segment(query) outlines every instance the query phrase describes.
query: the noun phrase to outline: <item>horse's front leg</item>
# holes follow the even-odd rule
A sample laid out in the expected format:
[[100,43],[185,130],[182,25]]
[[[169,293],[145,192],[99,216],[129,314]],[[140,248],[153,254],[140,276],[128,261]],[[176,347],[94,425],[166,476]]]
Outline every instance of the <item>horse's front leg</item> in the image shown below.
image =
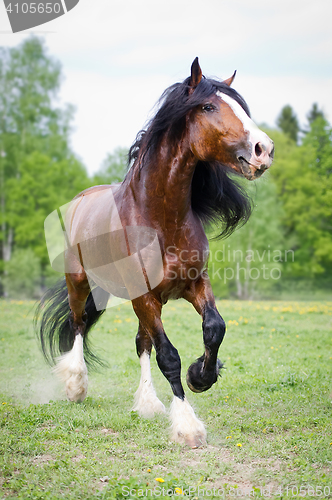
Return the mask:
[[206,431],[204,425],[196,416],[192,408],[186,398],[181,381],[181,362],[178,352],[168,339],[164,330],[161,319],[161,304],[151,294],[147,294],[132,301],[134,310],[140,322],[140,326],[151,340],[156,350],[156,357],[159,368],[170,384],[173,392],[174,396],[170,411],[171,425],[171,439],[177,442],[184,443],[194,448],[206,443]]
[[187,383],[189,388],[194,392],[202,392],[207,390],[217,381],[220,369],[222,368],[222,364],[218,358],[218,351],[225,334],[225,323],[217,310],[213,293],[207,273],[204,273],[202,277],[197,281],[193,283],[191,288],[186,293],[184,298],[193,304],[198,313],[202,316],[203,321],[202,325],[203,331],[203,337],[205,348],[205,353],[190,366],[187,373]]

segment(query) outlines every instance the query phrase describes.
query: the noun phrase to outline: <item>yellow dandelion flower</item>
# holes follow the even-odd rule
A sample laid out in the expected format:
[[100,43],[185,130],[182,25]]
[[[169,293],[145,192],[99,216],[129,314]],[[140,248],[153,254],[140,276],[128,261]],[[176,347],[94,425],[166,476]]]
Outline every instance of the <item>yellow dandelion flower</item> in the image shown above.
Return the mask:
[[242,447],[242,444],[241,443],[237,443],[237,447]]
[[161,478],[155,478],[156,481],[160,483],[164,483],[165,481]]
[[233,437],[231,436],[227,436],[226,439],[231,439]]
[[181,488],[177,487],[174,489],[174,490],[176,494],[181,495],[183,494],[183,492]]
[[151,472],[151,469],[149,468],[148,467],[147,472]]

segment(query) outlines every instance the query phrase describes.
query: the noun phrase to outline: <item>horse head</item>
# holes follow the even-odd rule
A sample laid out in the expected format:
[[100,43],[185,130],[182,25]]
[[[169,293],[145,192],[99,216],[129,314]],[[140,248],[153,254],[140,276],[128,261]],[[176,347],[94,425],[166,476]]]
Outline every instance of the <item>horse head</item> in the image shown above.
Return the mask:
[[[235,77],[235,73],[228,79],[220,82],[204,79],[202,72],[196,57],[191,68],[191,76],[189,81],[188,100],[197,100],[198,104],[191,109],[187,116],[187,125],[189,132],[190,149],[199,161],[216,161],[232,169],[250,180],[260,177],[264,171],[268,169],[272,163],[274,154],[274,145],[272,140],[261,130],[255,124],[251,119],[248,107],[240,95],[230,87]],[[208,88],[208,83],[212,84]]]

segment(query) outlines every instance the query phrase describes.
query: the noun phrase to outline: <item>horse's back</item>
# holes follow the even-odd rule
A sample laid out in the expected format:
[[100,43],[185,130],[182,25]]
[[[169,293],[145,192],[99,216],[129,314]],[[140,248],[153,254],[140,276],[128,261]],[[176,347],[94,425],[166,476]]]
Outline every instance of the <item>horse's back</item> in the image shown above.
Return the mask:
[[119,183],[115,184],[113,184],[99,185],[93,186],[88,188],[76,195],[73,199],[74,201],[82,196],[88,195],[93,193],[98,192],[103,190],[112,188],[112,191],[117,190],[118,186],[119,188],[121,184]]

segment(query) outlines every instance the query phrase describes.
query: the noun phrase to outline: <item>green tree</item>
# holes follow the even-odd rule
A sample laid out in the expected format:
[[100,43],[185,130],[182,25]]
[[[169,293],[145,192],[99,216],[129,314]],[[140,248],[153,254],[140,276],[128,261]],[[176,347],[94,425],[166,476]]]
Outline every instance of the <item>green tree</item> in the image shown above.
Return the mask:
[[96,173],[93,179],[93,184],[109,184],[121,182],[124,178],[127,170],[127,161],[128,149],[119,147],[115,149],[113,153],[109,153],[103,163],[99,172]]
[[0,272],[4,273],[3,283],[10,287],[9,282],[13,273],[11,261],[12,249],[18,256],[21,249],[31,249],[41,266],[43,275],[52,275],[49,267],[44,234],[44,220],[48,214],[71,199],[80,191],[91,185],[84,167],[74,156],[69,146],[70,121],[74,110],[69,106],[62,109],[56,107],[55,100],[60,87],[61,69],[60,64],[47,54],[43,41],[35,37],[31,37],[15,48],[0,48]]
[[288,155],[279,158],[271,169],[271,173],[277,185],[278,193],[283,203],[284,213],[283,223],[288,244],[295,252],[296,257],[289,274],[295,277],[316,279],[320,276],[331,280],[332,264],[332,132],[331,127],[323,117],[319,116],[311,124],[309,131],[304,138],[302,145],[291,149]]
[[5,267],[6,273],[3,279],[3,283],[8,297],[13,298],[21,298],[32,299],[38,296],[39,290],[41,269],[40,268],[40,261],[31,248],[25,249],[18,249],[14,251],[11,260],[7,262]]
[[322,118],[325,119],[325,117],[323,111],[318,108],[318,104],[316,103],[314,103],[311,109],[306,116],[309,123],[309,126],[311,126],[314,121],[318,118]]
[[280,129],[289,137],[295,142],[297,142],[300,129],[297,117],[290,105],[285,105],[282,109],[277,119],[277,124]]
[[19,179],[21,166],[25,159],[34,151],[38,151],[48,155],[55,162],[67,159],[72,155],[68,146],[69,125],[72,112],[71,108],[60,110],[54,106],[54,100],[60,85],[61,72],[59,64],[48,55],[42,41],[35,37],[31,37],[19,46],[12,48],[0,48],[0,205],[1,209],[0,214],[0,258],[5,261],[9,261],[15,238],[14,228],[12,224],[13,217],[7,205],[9,181]]
[[62,205],[68,202],[78,193],[88,187],[90,183],[83,166],[74,157],[57,161],[52,160],[49,156],[35,151],[25,158],[20,164],[17,178],[8,179],[6,185],[8,217],[10,225],[14,230],[16,246],[20,248],[32,247],[40,260],[43,267],[48,263],[48,258],[44,234],[44,220],[50,213]]

